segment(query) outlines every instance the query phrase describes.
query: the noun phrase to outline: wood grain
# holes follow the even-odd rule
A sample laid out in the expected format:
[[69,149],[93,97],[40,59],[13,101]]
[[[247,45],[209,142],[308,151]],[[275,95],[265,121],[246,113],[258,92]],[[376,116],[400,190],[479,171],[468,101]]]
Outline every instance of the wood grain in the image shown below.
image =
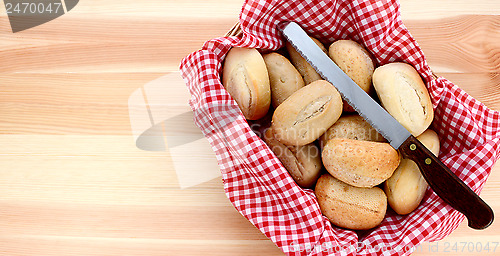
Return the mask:
[[[174,155],[171,151],[153,152],[138,149],[133,139],[129,117],[128,96],[150,81],[177,71],[181,58],[200,48],[205,41],[225,34],[237,20],[243,1],[222,0],[214,1],[189,0],[185,1],[161,0],[139,1],[83,0],[71,11],[56,20],[19,33],[12,33],[4,7],[0,4],[0,110],[0,237],[0,255],[282,255],[279,249],[237,212],[225,196],[222,181],[218,178],[188,189],[179,189]],[[401,0],[401,13],[406,25],[424,50],[429,64],[437,74],[446,77],[492,109],[500,110],[500,31],[500,7],[496,0],[464,1]],[[164,86],[174,87],[167,114],[177,118],[166,126],[167,136],[202,136],[192,122],[185,85],[177,81]],[[453,255],[444,251],[446,243],[500,242],[500,225],[498,221],[485,231],[473,231],[464,223],[448,237],[436,243],[424,243],[413,255]],[[500,213],[500,168],[496,165],[480,196]],[[198,154],[192,164],[201,169],[214,163],[213,151]],[[459,255],[477,255],[477,251],[465,252]],[[498,255],[498,249],[484,255]]]
[[458,73],[462,72],[473,73],[496,73],[500,72],[500,35],[497,30],[500,26],[500,16],[470,15],[464,15],[451,18],[418,22],[412,21],[406,22],[406,24],[424,51],[430,65],[434,68],[436,72]]

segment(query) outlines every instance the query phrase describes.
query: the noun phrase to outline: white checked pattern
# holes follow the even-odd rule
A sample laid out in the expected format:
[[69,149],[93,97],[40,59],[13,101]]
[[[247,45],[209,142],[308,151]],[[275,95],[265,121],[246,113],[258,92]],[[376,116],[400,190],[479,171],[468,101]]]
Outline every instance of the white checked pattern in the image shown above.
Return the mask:
[[342,0],[333,1],[307,0],[290,0],[286,1],[266,0],[247,0],[242,8],[240,23],[244,34],[242,38],[229,37],[213,39],[205,43],[201,50],[195,52],[183,59],[180,68],[192,96],[190,104],[195,114],[195,121],[212,145],[221,169],[226,194],[237,210],[258,228],[288,255],[409,255],[415,246],[422,242],[442,239],[456,229],[464,217],[440,200],[434,192],[428,191],[420,207],[407,216],[399,216],[390,210],[382,224],[375,229],[363,232],[355,232],[334,227],[321,213],[313,191],[299,188],[269,148],[252,131],[235,103],[220,83],[220,71],[225,54],[232,46],[239,46],[273,50],[281,48],[284,42],[277,29],[277,24],[282,21],[296,21],[311,35],[328,44],[338,39],[349,38],[357,41],[363,45],[373,54],[378,65],[396,61],[404,61],[413,65],[422,76],[428,87],[435,110],[434,128],[441,138],[441,160],[476,192],[480,191],[500,153],[499,140],[500,116],[498,112],[492,111],[444,78],[434,79],[421,50],[400,19],[398,1]]

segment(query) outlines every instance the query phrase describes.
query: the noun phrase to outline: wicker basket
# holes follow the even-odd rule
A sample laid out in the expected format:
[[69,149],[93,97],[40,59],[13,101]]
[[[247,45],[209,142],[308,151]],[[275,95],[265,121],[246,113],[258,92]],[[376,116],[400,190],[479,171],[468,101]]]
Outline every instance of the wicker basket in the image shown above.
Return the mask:
[[241,29],[240,23],[238,21],[226,34],[225,36],[228,37],[230,36],[241,37],[243,33]]

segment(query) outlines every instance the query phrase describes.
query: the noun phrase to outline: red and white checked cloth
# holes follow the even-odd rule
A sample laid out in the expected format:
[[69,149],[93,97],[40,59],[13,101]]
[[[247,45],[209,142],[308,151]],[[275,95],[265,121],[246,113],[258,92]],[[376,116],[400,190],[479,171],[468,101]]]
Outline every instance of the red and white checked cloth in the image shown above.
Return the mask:
[[360,42],[373,54],[378,65],[396,61],[402,61],[412,64],[419,72],[427,84],[435,111],[435,119],[431,127],[438,133],[441,140],[440,159],[475,191],[480,192],[500,152],[500,114],[493,111],[444,78],[434,78],[422,51],[400,19],[399,2],[389,0],[290,0],[286,1],[266,0],[246,0],[240,15],[240,23],[244,34],[242,38],[230,37],[217,38],[206,42],[201,49],[184,58],[179,68],[191,94],[190,104],[194,113],[194,120],[208,139],[216,154],[222,174],[225,192],[235,208],[268,237],[287,255],[409,255],[420,242],[439,240],[450,234],[464,220],[464,216],[446,204],[432,191],[428,190],[421,206],[407,216],[399,216],[390,211],[380,226],[365,232],[356,232],[335,227],[322,215],[312,190],[299,188],[273,153],[250,128],[237,106],[220,82],[220,76],[223,58],[231,47],[236,46],[275,50],[281,48],[284,42],[276,26],[280,21],[294,21],[301,25],[310,35],[319,39],[327,45],[338,39],[348,38]]

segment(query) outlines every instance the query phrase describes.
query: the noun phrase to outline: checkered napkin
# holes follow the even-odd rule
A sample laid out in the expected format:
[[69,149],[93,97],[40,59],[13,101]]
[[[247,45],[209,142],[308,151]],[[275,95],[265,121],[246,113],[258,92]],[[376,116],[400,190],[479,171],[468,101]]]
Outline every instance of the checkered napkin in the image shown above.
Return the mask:
[[222,174],[225,192],[235,208],[268,237],[287,255],[409,255],[420,242],[439,240],[450,234],[464,220],[464,216],[446,204],[430,188],[418,209],[406,216],[400,216],[389,210],[385,219],[377,228],[360,233],[335,227],[322,215],[313,191],[299,188],[273,153],[250,127],[236,104],[220,83],[220,76],[223,59],[228,50],[234,46],[274,50],[281,48],[284,42],[276,26],[282,21],[294,21],[301,25],[310,35],[319,39],[327,45],[338,39],[352,39],[364,45],[374,56],[377,65],[398,61],[404,61],[414,66],[423,78],[429,90],[435,111],[435,119],[431,127],[439,134],[441,141],[440,159],[457,175],[476,192],[480,192],[500,152],[499,113],[489,109],[446,79],[433,77],[420,48],[400,19],[399,2],[389,0],[334,0],[330,1],[310,0],[290,0],[286,1],[264,0],[246,0],[240,15],[240,21],[243,37],[223,37],[207,41],[200,50],[193,53],[183,59],[179,68],[191,94],[190,105],[194,113],[194,120],[209,141],[216,155]]

